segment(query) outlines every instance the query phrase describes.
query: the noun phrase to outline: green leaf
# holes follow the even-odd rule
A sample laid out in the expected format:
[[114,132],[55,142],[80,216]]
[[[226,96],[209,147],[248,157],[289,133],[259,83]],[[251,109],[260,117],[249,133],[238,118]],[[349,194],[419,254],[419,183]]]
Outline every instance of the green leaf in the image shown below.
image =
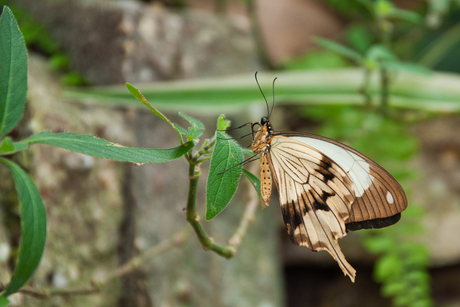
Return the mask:
[[230,201],[236,191],[241,173],[242,169],[243,155],[239,146],[234,140],[226,139],[230,136],[222,132],[218,131],[216,133],[216,141],[210,165],[210,171],[207,182],[206,197],[206,204],[207,208],[206,213],[206,220],[212,219],[224,209]]
[[381,291],[383,296],[387,297],[394,296],[404,293],[407,289],[407,286],[405,282],[401,281],[397,281],[395,282],[387,283],[383,284]]
[[374,11],[376,15],[383,18],[388,16],[393,13],[394,9],[394,4],[389,1],[385,0],[379,0],[375,2],[374,7]]
[[93,136],[70,133],[54,133],[46,131],[34,135],[23,141],[23,143],[30,144],[46,144],[67,149],[71,151],[89,155],[101,158],[137,163],[157,163],[166,162],[180,157],[187,153],[196,145],[196,141],[191,141],[177,147],[168,149],[131,148],[122,146]]
[[204,124],[200,121],[194,118],[193,118],[182,112],[179,112],[179,115],[186,120],[193,126],[196,126],[198,129],[203,130],[205,129]]
[[260,203],[262,207],[265,207],[265,204],[262,198],[261,193],[261,187],[260,180],[253,174],[247,170],[243,168],[243,172],[246,177],[251,183],[255,189],[258,194],[259,200]]
[[187,136],[189,134],[188,130],[187,130],[183,128],[179,125],[175,123],[173,123],[174,128],[182,135]]
[[287,60],[284,64],[284,67],[288,70],[300,70],[325,69],[332,69],[346,67],[350,67],[350,61],[342,56],[342,55],[330,50],[326,50],[322,49],[317,51],[310,51],[303,55],[302,56]]
[[183,131],[186,129],[184,129],[179,126],[175,124],[173,125],[177,128],[179,128],[178,130],[181,134],[186,136],[188,140],[198,139],[202,134],[202,132],[205,128],[202,122],[189,116],[182,112],[179,112],[179,115],[186,120],[191,124],[191,126],[185,133],[184,135]]
[[391,253],[385,255],[378,259],[375,265],[374,271],[375,281],[381,282],[398,273],[401,272],[401,268],[402,264],[401,260],[395,253]]
[[388,48],[383,45],[379,44],[377,44],[370,47],[366,54],[366,60],[369,61],[375,61],[373,62],[385,60],[392,61],[396,61],[397,59],[393,52],[391,52]]
[[150,104],[141,92],[135,87],[129,83],[126,83],[126,87],[131,93],[137,99],[150,109],[153,113],[162,119],[170,125],[178,134],[179,139],[182,145],[182,140],[181,133],[177,130],[176,129],[175,125],[164,115]]
[[420,23],[422,20],[423,22],[423,18],[420,14],[407,10],[395,8],[391,14],[391,17],[399,19],[405,21],[415,23]]
[[38,266],[45,246],[46,236],[46,212],[41,198],[37,188],[29,177],[18,165],[11,161],[0,157],[0,162],[6,164],[10,167],[18,196],[21,221],[21,235],[19,247],[19,253],[13,275],[8,285],[1,295],[5,298],[19,290],[28,280],[32,275]]
[[254,156],[255,155],[253,151],[251,149],[247,148],[241,148],[241,149],[244,155],[245,154],[250,156]]
[[4,307],[8,306],[10,302],[5,297],[1,296],[0,297],[0,307]]
[[385,252],[390,250],[394,247],[395,243],[394,239],[392,237],[381,235],[377,235],[379,236],[371,236],[366,238],[363,242],[364,247],[369,251],[372,253],[377,254]]
[[225,130],[230,126],[231,122],[224,117],[226,116],[222,114],[218,117],[217,128],[219,130]]
[[10,137],[5,137],[0,144],[0,155],[7,155],[11,154],[24,150],[28,148],[28,145],[24,143],[20,142],[13,142]]
[[314,42],[321,46],[337,53],[345,57],[346,58],[353,60],[359,63],[363,63],[364,57],[356,51],[350,48],[343,45],[330,40],[325,39],[316,37],[312,39],[314,40]]
[[12,130],[17,124],[21,118],[24,110],[26,100],[27,88],[27,52],[24,39],[19,29],[15,19],[10,9],[4,5],[2,14],[0,17],[0,106],[0,138]]

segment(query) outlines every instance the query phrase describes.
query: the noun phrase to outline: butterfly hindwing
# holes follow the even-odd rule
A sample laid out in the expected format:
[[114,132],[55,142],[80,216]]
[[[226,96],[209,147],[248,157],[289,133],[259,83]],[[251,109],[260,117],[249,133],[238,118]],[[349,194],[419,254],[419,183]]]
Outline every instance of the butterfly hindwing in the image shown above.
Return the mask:
[[336,240],[346,235],[345,221],[349,218],[350,207],[354,200],[353,193],[353,184],[347,175],[337,164],[317,150],[295,139],[281,136],[277,136],[272,140],[269,158],[271,168],[278,189],[283,217],[288,233],[293,244],[305,246],[316,251],[327,250],[339,264],[345,274],[349,275],[354,281],[355,271],[346,260]]

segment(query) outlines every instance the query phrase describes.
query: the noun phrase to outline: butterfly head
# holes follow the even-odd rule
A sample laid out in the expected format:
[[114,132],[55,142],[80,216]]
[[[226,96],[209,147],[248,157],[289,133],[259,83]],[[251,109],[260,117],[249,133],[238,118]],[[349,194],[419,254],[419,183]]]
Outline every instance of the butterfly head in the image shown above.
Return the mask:
[[270,123],[268,116],[267,117],[263,116],[265,117],[262,117],[259,123],[260,127],[264,130],[270,134],[273,132],[273,129]]

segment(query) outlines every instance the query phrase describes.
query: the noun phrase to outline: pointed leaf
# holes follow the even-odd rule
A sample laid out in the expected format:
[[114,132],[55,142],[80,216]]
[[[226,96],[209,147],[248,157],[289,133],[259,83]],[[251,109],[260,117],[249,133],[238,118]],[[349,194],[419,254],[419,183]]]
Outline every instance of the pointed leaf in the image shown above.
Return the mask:
[[206,197],[206,203],[207,207],[206,212],[206,220],[212,219],[224,209],[230,201],[236,191],[241,174],[242,168],[240,164],[243,160],[243,155],[239,146],[235,141],[230,139],[228,141],[229,136],[223,132],[217,131],[216,134],[216,141],[210,165],[210,171],[207,182]]
[[258,194],[259,200],[260,203],[262,207],[265,207],[265,203],[264,202],[261,195],[261,187],[260,180],[253,174],[247,170],[243,168],[243,172],[246,177],[251,183],[252,185],[255,189]]
[[183,128],[179,125],[175,123],[173,123],[173,125],[178,132],[182,135],[186,136],[188,135],[188,131],[187,130]]
[[225,130],[230,126],[231,122],[224,117],[226,116],[222,114],[218,117],[217,128],[219,130]]
[[28,148],[28,145],[24,143],[20,142],[13,142],[10,137],[5,137],[0,144],[0,155],[7,155],[11,154],[24,150]]
[[182,143],[182,140],[180,132],[176,130],[176,128],[172,122],[164,115],[150,104],[141,92],[135,87],[129,83],[125,84],[127,88],[131,93],[137,99],[150,109],[153,113],[168,123],[178,134],[180,142]]
[[191,141],[177,147],[168,149],[131,148],[122,146],[93,136],[70,133],[54,133],[46,131],[34,135],[23,141],[23,143],[32,144],[46,144],[67,149],[71,151],[77,152],[101,158],[137,163],[157,163],[166,162],[180,157],[189,152],[195,146],[196,142]]
[[5,297],[1,296],[0,297],[0,307],[4,307],[8,306],[10,302]]
[[179,115],[186,120],[192,125],[196,126],[198,129],[203,130],[205,129],[204,124],[200,121],[194,118],[193,118],[182,112],[179,112]]
[[21,118],[25,107],[27,88],[27,52],[24,39],[19,29],[15,19],[10,9],[4,5],[2,14],[0,17],[0,138],[11,131],[17,124]]
[[28,280],[32,275],[38,266],[45,246],[46,236],[46,212],[40,195],[37,188],[27,174],[18,165],[11,161],[0,157],[0,162],[6,164],[10,167],[18,196],[21,222],[21,235],[19,248],[19,252],[12,278],[7,286],[1,295],[6,298],[8,296],[18,291]]
[[321,46],[337,53],[345,57],[346,58],[353,60],[361,64],[364,58],[361,54],[354,50],[341,44],[337,43],[333,41],[321,38],[315,37],[314,42]]

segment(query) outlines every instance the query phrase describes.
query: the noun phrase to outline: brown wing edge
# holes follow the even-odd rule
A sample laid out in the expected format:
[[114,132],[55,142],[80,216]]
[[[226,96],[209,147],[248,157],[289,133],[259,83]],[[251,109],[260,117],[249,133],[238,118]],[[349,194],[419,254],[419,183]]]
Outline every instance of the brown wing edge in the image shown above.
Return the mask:
[[347,231],[353,231],[363,229],[376,229],[386,227],[394,224],[400,220],[402,211],[406,209],[408,204],[404,190],[394,177],[376,162],[353,148],[345,144],[329,138],[309,133],[289,132],[275,132],[274,135],[293,136],[309,137],[329,142],[352,152],[363,158],[380,171],[386,177],[390,180],[395,182],[396,191],[392,191],[393,196],[397,202],[396,207],[396,214],[389,216],[384,216],[380,218],[370,219],[360,221],[354,219],[357,217],[356,214],[360,209],[363,199],[356,200],[351,206],[350,219],[346,224]]
[[401,213],[399,213],[389,217],[363,221],[359,222],[352,222],[345,225],[346,227],[347,232],[350,231],[354,231],[364,229],[374,229],[383,228],[392,225],[396,223],[400,220],[401,216]]

